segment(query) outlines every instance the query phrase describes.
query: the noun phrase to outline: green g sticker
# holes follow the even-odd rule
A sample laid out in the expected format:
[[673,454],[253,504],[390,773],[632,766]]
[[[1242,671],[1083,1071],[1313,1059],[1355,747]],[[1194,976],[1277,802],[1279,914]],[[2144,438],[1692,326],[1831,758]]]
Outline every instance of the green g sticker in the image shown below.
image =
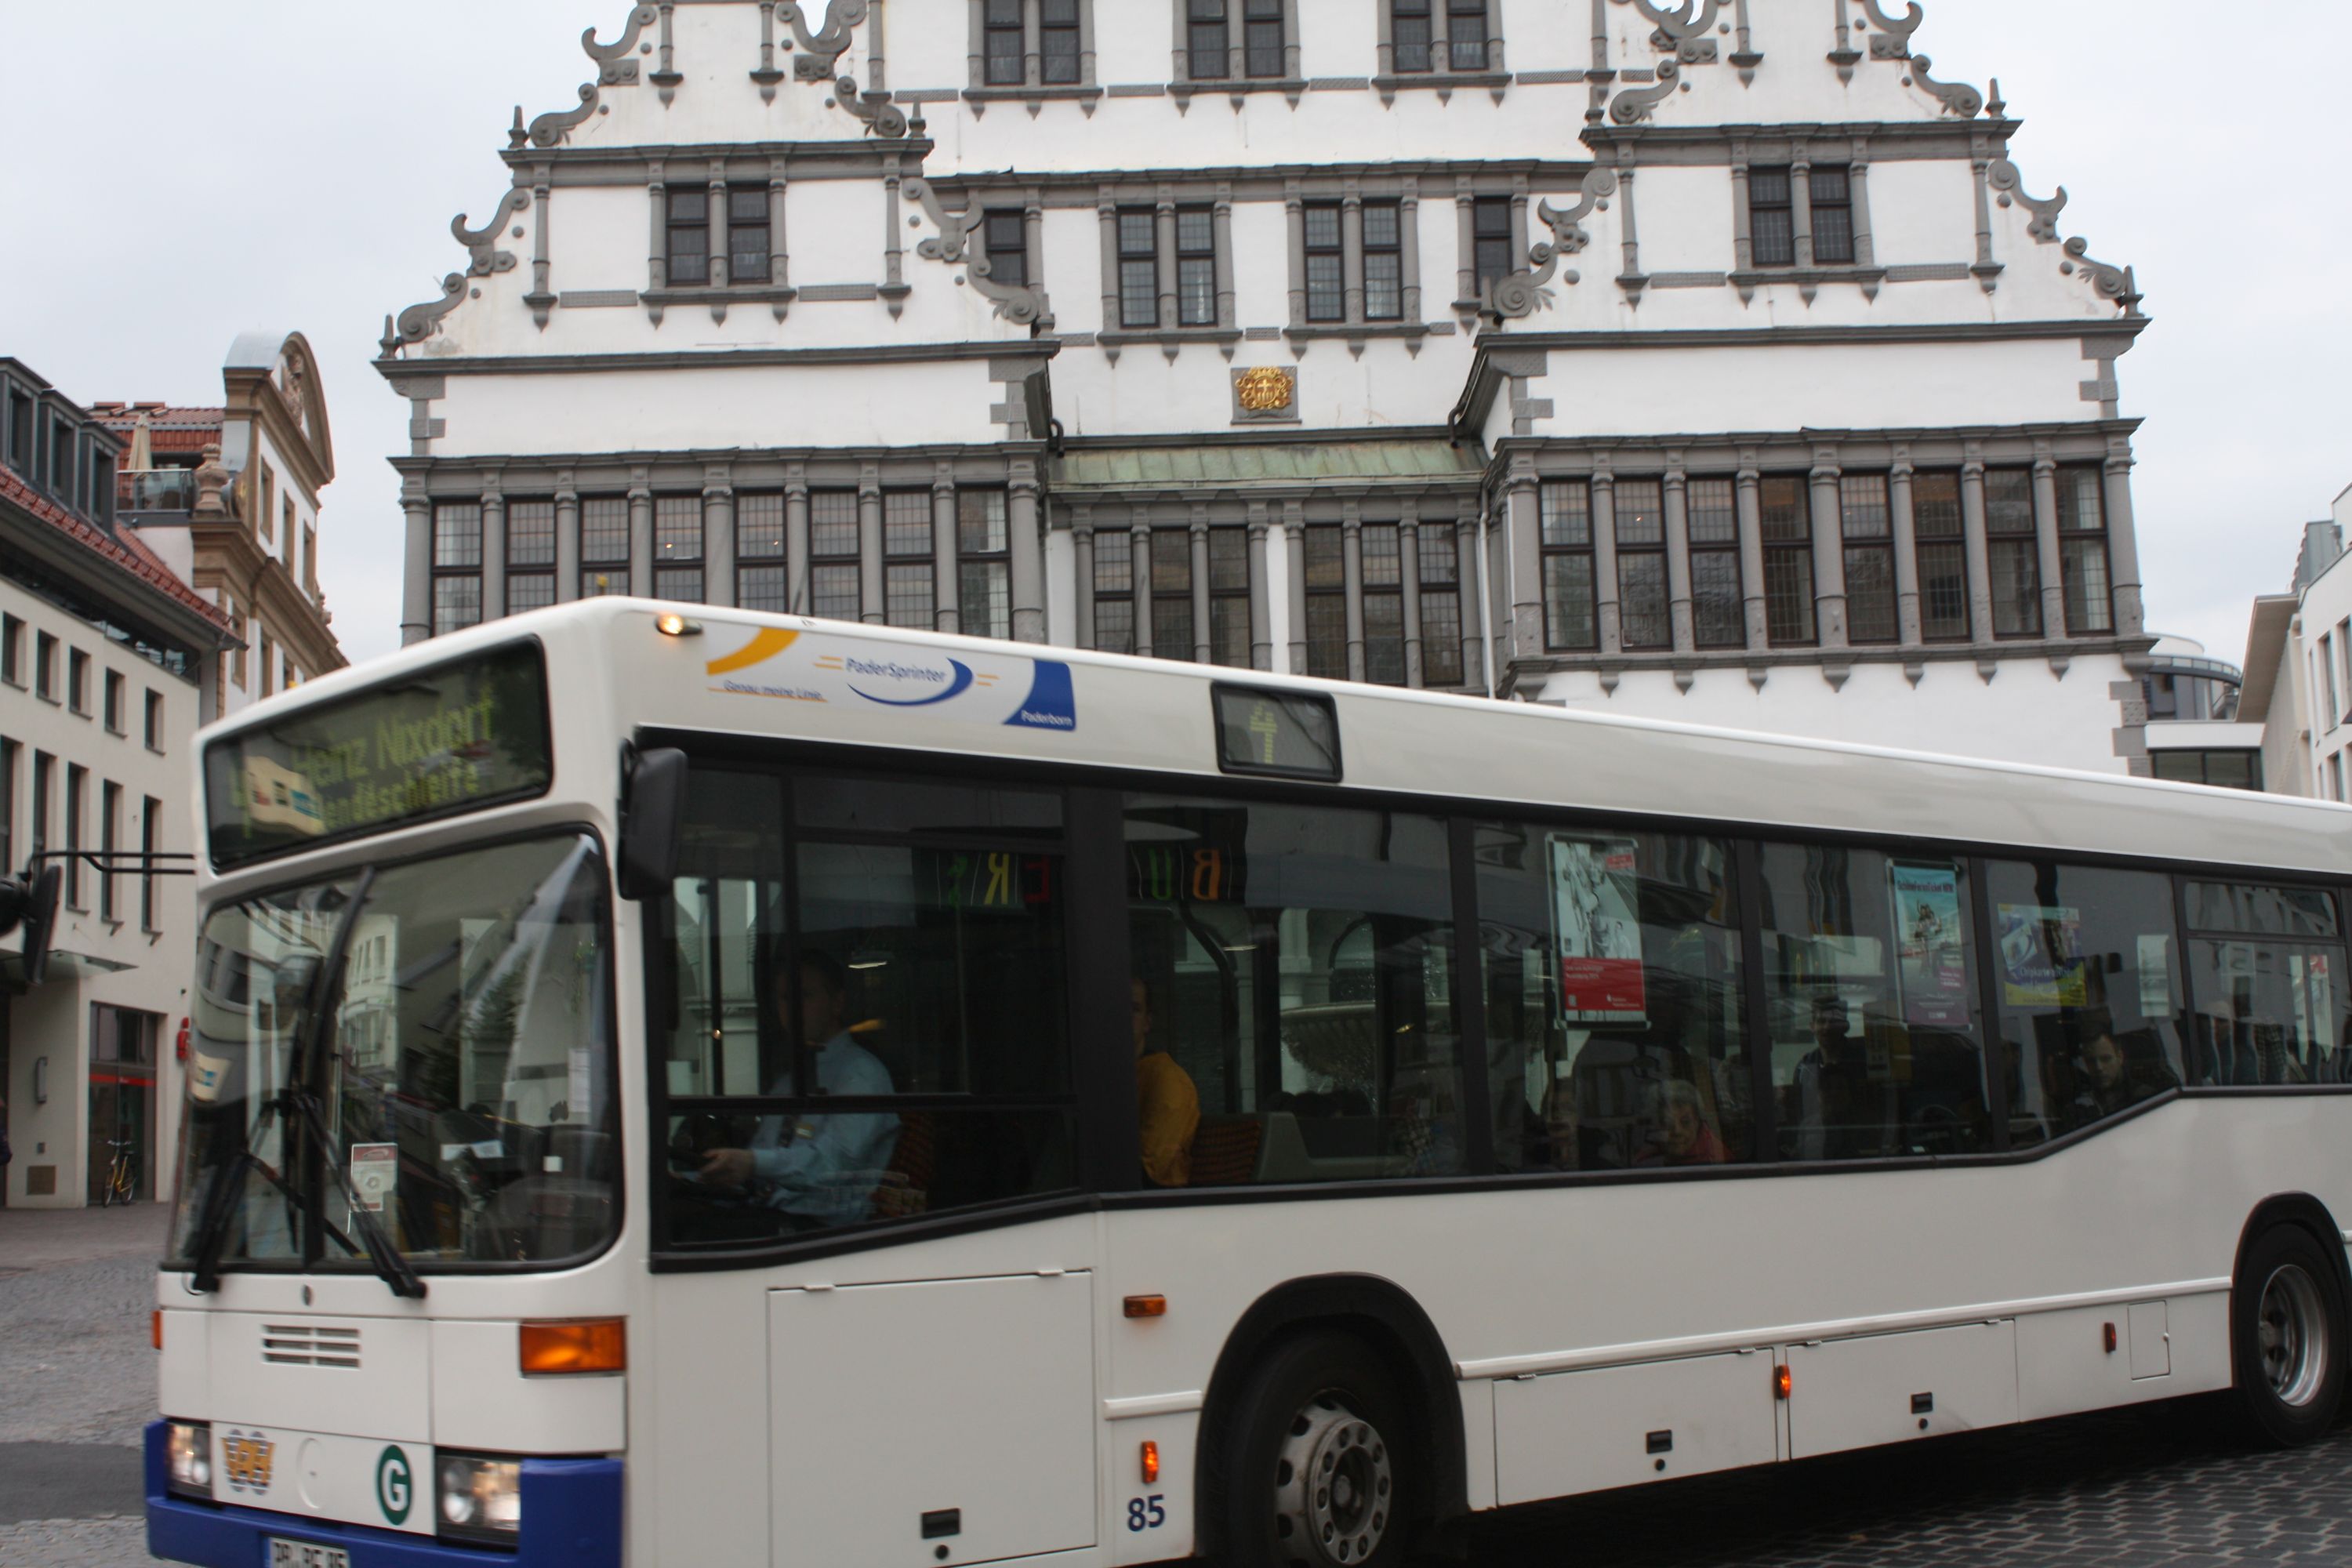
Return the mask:
[[378,1502],[386,1519],[395,1526],[403,1524],[410,1512],[413,1501],[413,1471],[404,1452],[398,1446],[389,1446],[383,1450],[377,1466],[375,1483]]

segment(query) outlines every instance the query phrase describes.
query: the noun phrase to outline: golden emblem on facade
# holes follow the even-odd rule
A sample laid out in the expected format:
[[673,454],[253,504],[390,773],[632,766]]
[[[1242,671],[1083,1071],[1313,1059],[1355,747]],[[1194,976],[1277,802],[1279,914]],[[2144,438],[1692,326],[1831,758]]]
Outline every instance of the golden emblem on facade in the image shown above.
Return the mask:
[[266,1493],[271,1486],[275,1442],[260,1434],[230,1433],[222,1438],[222,1456],[225,1476],[233,1490]]
[[1258,414],[1281,412],[1292,406],[1296,382],[1295,372],[1282,367],[1262,366],[1240,373],[1236,378],[1236,395],[1240,407],[1245,412]]

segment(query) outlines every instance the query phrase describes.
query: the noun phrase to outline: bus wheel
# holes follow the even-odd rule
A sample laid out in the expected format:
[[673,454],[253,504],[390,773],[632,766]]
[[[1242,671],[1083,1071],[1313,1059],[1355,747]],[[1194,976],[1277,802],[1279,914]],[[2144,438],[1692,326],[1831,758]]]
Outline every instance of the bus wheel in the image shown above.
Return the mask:
[[2343,1403],[2346,1374],[2345,1304],[2336,1268],[2311,1236],[2298,1226],[2281,1224],[2261,1234],[2248,1249],[2231,1295],[2233,1362],[2237,1392],[2245,1415],[2260,1440],[2275,1447],[2297,1446],[2318,1438],[2331,1427]]
[[1228,1438],[1223,1521],[1230,1568],[1391,1568],[1402,1563],[1418,1487],[1407,1424],[1391,1378],[1363,1343],[1345,1335],[1318,1333],[1290,1341],[1270,1352],[1244,1390]]

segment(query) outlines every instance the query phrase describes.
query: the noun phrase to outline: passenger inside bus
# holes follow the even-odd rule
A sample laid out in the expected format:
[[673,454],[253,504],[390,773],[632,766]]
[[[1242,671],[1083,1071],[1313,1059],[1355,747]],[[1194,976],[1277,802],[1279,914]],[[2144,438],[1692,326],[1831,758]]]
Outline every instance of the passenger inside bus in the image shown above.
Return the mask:
[[2072,1105],[2074,1125],[2085,1126],[2179,1086],[2152,1032],[2144,1030],[2116,1032],[2110,1014],[2087,1011],[2077,1023],[2084,1040],[2078,1058],[2083,1077]]
[[1160,1187],[1181,1187],[1191,1183],[1192,1147],[1201,1121],[1199,1093],[1192,1077],[1165,1051],[1153,1048],[1152,1035],[1155,1025],[1150,985],[1138,979],[1130,986],[1130,1017],[1137,1073],[1141,1164],[1146,1181]]

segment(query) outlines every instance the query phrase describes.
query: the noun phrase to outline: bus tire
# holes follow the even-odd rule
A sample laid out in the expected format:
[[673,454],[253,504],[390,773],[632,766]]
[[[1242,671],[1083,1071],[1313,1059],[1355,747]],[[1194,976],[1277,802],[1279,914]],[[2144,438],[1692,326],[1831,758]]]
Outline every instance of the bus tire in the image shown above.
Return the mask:
[[1408,1538],[1425,1510],[1426,1482],[1407,1411],[1381,1359],[1353,1335],[1318,1331],[1285,1340],[1269,1350],[1253,1370],[1236,1402],[1220,1453],[1222,1561],[1230,1568],[1396,1568],[1407,1561]]
[[2343,1405],[2347,1373],[2346,1307],[2338,1268],[2304,1226],[2280,1222],[2262,1232],[2246,1248],[2231,1296],[2231,1321],[2234,1381],[2242,1416],[2255,1440],[2268,1447],[2287,1447],[2312,1442],[2331,1429]]

